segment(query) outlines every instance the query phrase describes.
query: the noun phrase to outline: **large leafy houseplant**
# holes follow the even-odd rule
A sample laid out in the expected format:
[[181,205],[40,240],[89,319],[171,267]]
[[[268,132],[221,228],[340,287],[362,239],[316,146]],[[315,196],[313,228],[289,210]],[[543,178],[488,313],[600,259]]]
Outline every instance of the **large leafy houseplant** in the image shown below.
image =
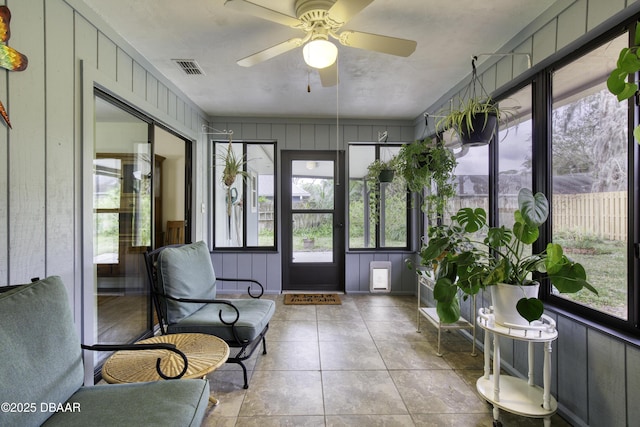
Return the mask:
[[428,214],[443,214],[445,210],[448,200],[456,195],[456,188],[453,171],[458,164],[452,152],[440,141],[434,141],[427,139],[419,140],[409,144],[404,144],[397,155],[395,163],[397,173],[404,179],[409,190],[421,194],[426,188],[426,195],[423,206],[423,211]]
[[[501,283],[523,287],[533,283],[533,273],[538,273],[542,277],[547,277],[560,293],[575,293],[585,288],[597,294],[597,290],[587,282],[585,267],[567,258],[559,244],[549,243],[544,251],[536,254],[526,250],[539,238],[539,228],[547,219],[549,212],[549,204],[543,193],[533,194],[529,189],[521,189],[518,195],[519,208],[514,214],[515,223],[511,229],[504,226],[487,228],[486,211],[481,208],[464,208],[452,217],[451,224],[434,227],[430,230],[430,240],[421,252],[421,263],[426,266],[435,266],[435,276],[434,295],[437,312],[443,322],[450,323],[457,321],[460,316],[458,292],[462,292],[465,298],[478,293],[481,289]],[[539,319],[544,309],[542,302],[536,297],[519,299],[516,308],[519,314],[529,322]],[[486,231],[486,237],[479,241],[477,237],[479,231]]]
[[[626,47],[621,50],[616,64],[616,68],[611,72],[607,80],[607,87],[610,92],[617,96],[618,101],[628,100],[638,92],[638,84],[634,81],[629,83],[627,80],[630,74],[635,78],[636,73],[640,70],[640,25],[636,25],[634,44],[630,47]],[[640,144],[640,125],[634,129],[633,134],[637,142]]]

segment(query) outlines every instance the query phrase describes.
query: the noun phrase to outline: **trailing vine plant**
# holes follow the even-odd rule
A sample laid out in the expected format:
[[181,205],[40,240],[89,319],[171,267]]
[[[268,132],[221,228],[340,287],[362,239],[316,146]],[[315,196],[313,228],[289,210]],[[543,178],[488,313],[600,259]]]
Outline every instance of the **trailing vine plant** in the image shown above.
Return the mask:
[[426,189],[426,193],[421,208],[430,217],[435,215],[442,216],[445,212],[448,201],[457,194],[454,172],[457,162],[452,152],[444,146],[443,141],[436,141],[429,138],[403,145],[396,157],[395,163],[397,174],[403,178],[409,190],[421,196]]

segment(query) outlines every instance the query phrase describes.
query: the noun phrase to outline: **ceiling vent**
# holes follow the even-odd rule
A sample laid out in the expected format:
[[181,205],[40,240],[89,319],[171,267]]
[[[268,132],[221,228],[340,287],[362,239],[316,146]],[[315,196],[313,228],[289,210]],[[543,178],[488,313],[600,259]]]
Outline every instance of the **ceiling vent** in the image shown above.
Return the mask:
[[187,75],[204,75],[204,73],[197,62],[192,59],[172,59]]

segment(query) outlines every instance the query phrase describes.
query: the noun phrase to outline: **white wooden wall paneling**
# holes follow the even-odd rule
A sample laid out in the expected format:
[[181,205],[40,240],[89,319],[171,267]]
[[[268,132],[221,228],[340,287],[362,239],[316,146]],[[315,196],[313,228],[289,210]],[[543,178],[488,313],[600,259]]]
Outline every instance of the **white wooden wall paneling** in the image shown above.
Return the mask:
[[21,72],[0,71],[8,74],[8,94],[15,102],[6,103],[13,127],[9,134],[9,159],[8,164],[10,188],[9,197],[9,283],[27,283],[31,277],[45,276],[45,259],[46,237],[45,218],[46,213],[45,138],[45,108],[43,96],[45,75],[44,46],[41,42],[44,38],[44,2],[12,2],[10,5],[13,18],[11,22],[12,26],[11,46],[27,55],[29,60],[28,68]]
[[137,62],[133,61],[132,92],[136,94],[139,98],[148,100],[146,96],[147,89],[146,80],[146,70]]
[[271,124],[271,129],[270,138],[275,140],[277,149],[280,150],[283,145],[285,145],[287,132],[287,125],[279,123]]
[[159,82],[158,83],[158,89],[157,108],[161,111],[167,113],[168,111],[168,104],[169,100],[168,89],[165,85]]
[[625,8],[629,4],[633,2],[633,0],[610,0],[606,1],[596,0],[589,0],[588,3],[587,15],[586,24],[587,22],[586,30],[588,31],[593,29],[607,19]]
[[[176,97],[176,120],[183,123],[190,125],[191,125],[191,116],[187,117],[187,107],[184,101]],[[190,115],[191,111],[189,111]]]
[[587,1],[577,1],[557,16],[557,33],[556,48],[560,49],[566,46],[573,41],[577,39],[586,32]]
[[640,388],[640,369],[637,368],[640,366],[640,351],[635,347],[627,345],[625,349],[626,355],[626,366],[625,364],[627,387],[626,397],[627,415],[627,425],[631,425],[638,420],[640,420],[640,406],[638,403],[637,393]]
[[[557,19],[553,19],[536,33],[532,38],[532,63],[538,63],[551,55],[557,51],[556,42],[557,44]],[[513,59],[518,60],[521,64],[524,60],[525,71],[528,68],[526,56],[521,55]]]
[[[555,344],[556,352],[564,357],[559,357],[555,376],[558,380],[557,398],[559,403],[577,415],[580,419],[588,420],[588,388],[587,331],[586,327],[559,315],[557,323],[559,336]],[[563,355],[571,355],[569,358]]]
[[256,138],[259,140],[269,140],[273,139],[272,132],[272,125],[268,123],[260,123],[256,125]]
[[133,61],[131,57],[123,50],[118,48],[116,51],[116,79],[121,86],[128,91],[133,91]]
[[257,124],[255,123],[242,123],[241,127],[242,133],[242,139],[247,140],[255,140],[257,137]]
[[[639,420],[629,420],[633,424],[627,424],[626,393],[638,396],[638,390],[628,390],[625,381],[626,374],[625,367],[625,348],[623,344],[611,337],[594,330],[589,330],[587,335],[588,391],[588,402],[587,406],[589,413],[588,424],[592,426],[619,426],[632,425]],[[572,354],[565,354],[564,357],[571,358]]]
[[[75,206],[75,221],[78,226],[75,238],[75,270],[74,293],[76,297],[74,305],[74,311],[79,319],[83,317],[89,307],[93,313],[92,306],[93,302],[88,292],[83,294],[82,285],[86,282],[87,272],[83,269],[82,261],[86,255],[85,243],[85,237],[81,231],[83,216],[83,203],[84,179],[82,171],[88,148],[84,143],[83,125],[82,121],[83,113],[82,93],[84,89],[82,83],[82,61],[91,64],[95,69],[97,65],[97,47],[98,33],[95,27],[79,14],[74,13],[74,42],[73,49],[75,53],[74,64],[74,127],[74,144],[76,156],[74,164],[76,201]],[[83,342],[90,343],[93,336],[88,334],[84,330],[80,330]],[[93,355],[88,351],[85,355],[85,365],[93,366]],[[88,367],[85,371],[85,380],[91,380],[91,375]],[[76,322],[77,328],[81,328],[82,322]]]
[[106,35],[101,32],[98,32],[98,47],[97,45],[98,61],[97,66],[98,70],[113,81],[117,81],[117,47]]
[[159,83],[157,79],[153,76],[146,73],[146,99],[148,103],[157,107],[158,109],[158,87]]
[[167,88],[167,108],[166,112],[168,116],[173,118],[179,121],[183,121],[184,120],[179,120],[177,116],[177,102],[178,102],[176,94],[172,92]]
[[330,143],[329,130],[329,125],[323,124],[319,125],[314,125],[314,145],[316,150],[329,150],[332,148]]
[[[76,279],[75,272],[77,267],[76,238],[80,226],[79,219],[75,214],[77,205],[78,194],[75,175],[77,170],[76,160],[79,154],[74,136],[74,97],[67,95],[74,92],[74,57],[72,49],[59,49],[63,46],[74,46],[73,11],[61,2],[46,2],[45,7],[45,22],[55,22],[59,25],[46,27],[46,38],[48,45],[45,58],[47,70],[45,83],[46,121],[46,162],[45,166],[47,175],[46,204],[46,276],[59,275],[65,284],[72,304],[81,289],[75,287]],[[78,318],[80,314],[78,307],[73,314]]]
[[[267,253],[253,253],[249,261],[251,266],[251,275],[249,278],[259,281],[265,288],[267,292],[269,283],[267,273]],[[245,288],[249,285],[245,284]]]
[[315,142],[315,125],[305,123],[300,125],[300,150],[312,150],[316,149]]
[[289,150],[298,149],[302,149],[301,140],[302,139],[301,132],[301,128],[298,126],[290,125],[286,125],[286,135],[285,144],[279,149],[285,149]]
[[[253,261],[254,255],[248,252],[242,252],[237,254],[235,265],[236,267],[236,274],[231,277],[242,278],[252,278],[256,277],[256,272],[254,269]],[[238,291],[244,293],[248,285],[247,283],[239,282],[237,286]],[[255,256],[260,256],[256,254]]]

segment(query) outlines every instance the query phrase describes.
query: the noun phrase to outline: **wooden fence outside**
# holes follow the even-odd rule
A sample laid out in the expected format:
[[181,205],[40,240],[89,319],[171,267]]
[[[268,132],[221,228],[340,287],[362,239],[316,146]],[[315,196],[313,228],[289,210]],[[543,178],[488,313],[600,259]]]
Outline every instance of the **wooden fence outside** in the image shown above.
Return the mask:
[[627,192],[604,192],[602,193],[565,194],[554,195],[552,208],[553,216],[553,226],[555,230],[564,230],[582,232],[608,240],[627,241]]
[[[627,192],[620,191],[618,192],[586,193],[578,194],[554,194],[551,211],[554,231],[569,231],[587,234],[608,240],[627,241]],[[517,195],[499,195],[499,203],[500,224],[513,225],[513,213],[517,208]],[[477,207],[488,208],[488,197],[484,195],[475,195],[471,196],[459,196],[453,200],[449,208],[452,213],[463,207]]]

